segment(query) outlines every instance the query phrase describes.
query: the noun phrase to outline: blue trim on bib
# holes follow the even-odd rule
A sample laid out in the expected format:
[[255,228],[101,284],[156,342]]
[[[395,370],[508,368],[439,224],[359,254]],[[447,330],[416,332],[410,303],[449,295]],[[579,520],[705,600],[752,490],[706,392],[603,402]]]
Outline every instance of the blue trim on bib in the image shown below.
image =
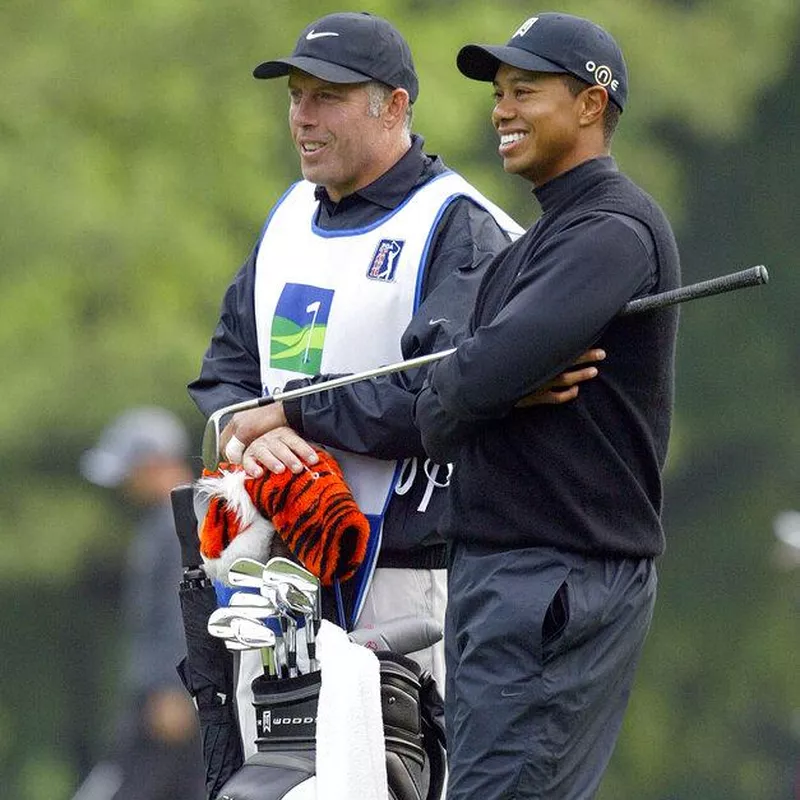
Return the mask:
[[405,205],[411,201],[418,191],[430,185],[434,182],[454,174],[451,170],[447,171],[432,178],[413,192],[397,207],[370,225],[360,228],[329,231],[319,228],[314,219],[316,210],[312,219],[312,232],[316,235],[322,238],[337,238],[364,234],[370,232],[383,224],[403,209]]
[[423,248],[417,273],[417,280],[413,304],[414,312],[416,312],[421,304],[421,299],[423,279],[423,274],[427,271],[422,267],[426,264],[429,254],[432,240],[441,219],[445,212],[454,201],[460,197],[470,197],[460,192],[456,192],[445,199],[440,208],[430,228],[425,244]]
[[383,524],[389,503],[394,493],[395,487],[400,476],[403,462],[398,460],[395,465],[395,470],[388,489],[380,515],[365,515],[369,521],[371,530],[367,556],[353,579],[358,582],[358,588],[354,596],[353,609],[350,621],[350,630],[354,628],[363,607],[377,565],[382,539]]
[[365,557],[356,574],[350,580],[354,581],[355,591],[353,597],[353,606],[346,630],[353,630],[359,617],[371,584],[380,551],[382,540],[383,518],[385,506],[381,515],[365,514],[369,524],[370,532]]

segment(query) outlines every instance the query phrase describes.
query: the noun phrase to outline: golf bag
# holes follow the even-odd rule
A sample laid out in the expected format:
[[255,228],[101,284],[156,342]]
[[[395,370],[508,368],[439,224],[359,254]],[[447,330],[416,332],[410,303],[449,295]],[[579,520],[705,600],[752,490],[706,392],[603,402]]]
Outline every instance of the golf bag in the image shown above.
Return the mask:
[[[313,672],[293,678],[276,680],[257,678],[253,683],[255,713],[257,722],[257,750],[219,790],[216,800],[313,800],[317,795],[314,781],[316,756],[315,725],[320,686],[320,672]],[[439,800],[443,786],[445,754],[441,699],[430,675],[421,675],[417,664],[404,656],[386,651],[376,653],[380,667],[381,706],[383,719],[387,775],[390,800]],[[353,787],[354,797],[359,787]]]
[[[233,699],[232,657],[221,640],[211,636],[205,626],[216,605],[214,590],[204,574],[199,553],[191,486],[181,486],[171,492],[176,529],[181,544],[184,570],[180,593],[188,653],[178,672],[197,705],[201,728],[208,800],[316,800],[316,717],[322,673],[312,672],[289,678],[256,678],[253,684],[257,752],[243,763],[242,744]],[[443,703],[434,680],[413,661],[392,651],[378,651],[387,776],[390,800],[440,800],[445,774],[445,745]],[[412,636],[406,639],[411,650],[419,649]],[[420,634],[424,637],[430,633],[420,620]]]

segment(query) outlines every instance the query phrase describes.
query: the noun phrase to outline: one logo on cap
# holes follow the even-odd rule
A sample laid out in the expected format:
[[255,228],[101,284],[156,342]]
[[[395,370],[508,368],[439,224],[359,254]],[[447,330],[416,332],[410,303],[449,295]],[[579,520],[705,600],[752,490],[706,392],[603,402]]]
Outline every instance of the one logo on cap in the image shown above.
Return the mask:
[[585,68],[593,76],[596,83],[604,87],[609,87],[615,91],[618,89],[619,84],[618,80],[614,78],[611,68],[605,65],[598,65],[593,61],[586,61]]
[[390,282],[394,280],[398,260],[404,245],[404,240],[384,239],[379,242],[367,272],[367,277],[371,279]]
[[317,33],[313,29],[307,34],[306,39],[308,40],[312,40],[320,38],[333,36],[334,37],[338,37],[340,33],[332,32],[321,32]]
[[512,39],[518,36],[524,36],[533,25],[538,21],[538,17],[533,17],[526,20],[517,30],[512,37]]

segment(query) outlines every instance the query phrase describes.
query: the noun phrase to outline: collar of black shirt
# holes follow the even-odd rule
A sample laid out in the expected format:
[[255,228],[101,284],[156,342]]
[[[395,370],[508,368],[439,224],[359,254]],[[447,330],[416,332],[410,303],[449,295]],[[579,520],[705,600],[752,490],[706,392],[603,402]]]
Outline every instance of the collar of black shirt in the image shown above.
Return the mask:
[[408,151],[386,172],[370,184],[348,196],[342,198],[338,203],[331,200],[324,186],[316,186],[315,197],[320,203],[320,212],[319,222],[322,227],[328,227],[323,223],[326,218],[330,220],[344,214],[356,213],[360,210],[391,210],[396,208],[405,200],[409,193],[420,181],[421,177],[432,160],[423,153],[424,139],[416,134],[412,134],[412,144]]
[[563,203],[581,194],[586,184],[595,181],[600,174],[611,172],[617,172],[618,168],[614,159],[610,156],[597,156],[581,163],[540,186],[532,188],[532,192],[538,201],[544,214],[561,207]]

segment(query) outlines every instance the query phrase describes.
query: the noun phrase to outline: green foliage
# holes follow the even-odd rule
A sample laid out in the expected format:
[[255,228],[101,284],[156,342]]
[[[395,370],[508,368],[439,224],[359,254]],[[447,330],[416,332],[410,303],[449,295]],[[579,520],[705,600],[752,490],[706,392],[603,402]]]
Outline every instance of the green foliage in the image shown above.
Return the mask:
[[[314,17],[343,8],[334,2],[245,1],[221,4],[155,0],[126,5],[89,0],[42,4],[5,0],[0,28],[5,88],[0,95],[0,186],[5,264],[0,302],[0,349],[5,355],[0,411],[0,453],[15,468],[0,490],[6,545],[0,554],[9,594],[0,616],[37,622],[42,636],[64,644],[65,603],[76,615],[86,610],[67,601],[88,558],[118,558],[127,535],[122,514],[77,478],[77,458],[112,414],[132,404],[160,403],[177,411],[199,436],[201,420],[185,394],[213,328],[223,291],[252,246],[269,207],[299,172],[286,129],[285,82],[251,80],[250,69],[265,58],[288,53],[300,29]],[[761,799],[786,795],[791,761],[790,709],[800,707],[796,673],[796,574],[775,574],[767,558],[772,514],[795,501],[800,449],[794,323],[798,279],[790,269],[789,232],[794,230],[797,107],[790,89],[765,105],[772,87],[794,71],[800,9],[794,0],[640,0],[628,2],[566,0],[560,9],[600,20],[623,45],[631,76],[631,99],[613,146],[620,165],[664,204],[676,222],[688,281],[767,262],[774,286],[685,308],[678,360],[677,416],[668,473],[666,520],[671,545],[661,567],[662,597],[625,727],[601,797]],[[499,170],[488,86],[463,79],[454,67],[455,53],[464,42],[502,42],[536,9],[525,1],[375,0],[368,8],[393,20],[412,43],[422,87],[414,121],[428,145],[526,224],[536,215],[526,186]],[[44,693],[55,732],[75,727],[54,660],[15,626],[6,684],[0,693],[0,755],[7,793],[28,800],[68,797],[75,778],[68,741],[42,730],[28,711],[34,691]],[[103,616],[93,626],[112,648],[114,626]],[[28,598],[46,589],[49,605]]]

